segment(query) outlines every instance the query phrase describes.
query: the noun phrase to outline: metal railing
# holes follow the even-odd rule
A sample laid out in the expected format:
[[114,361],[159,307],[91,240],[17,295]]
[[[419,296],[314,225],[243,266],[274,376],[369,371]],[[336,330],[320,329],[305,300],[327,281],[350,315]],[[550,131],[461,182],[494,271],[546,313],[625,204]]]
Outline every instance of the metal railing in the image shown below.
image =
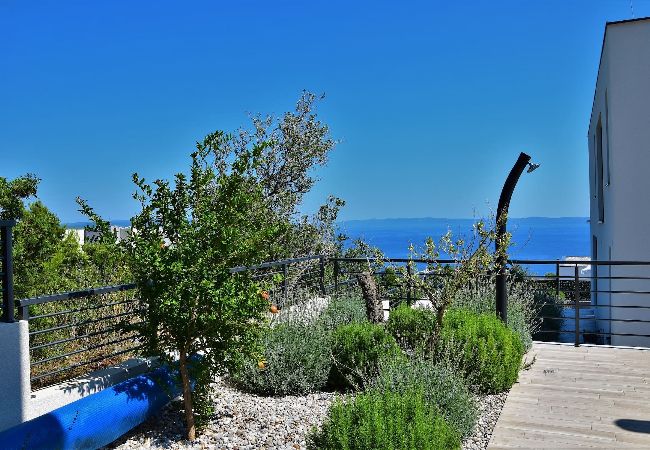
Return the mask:
[[[517,283],[534,294],[534,307],[539,312],[535,318],[538,329],[534,336],[536,340],[570,342],[577,346],[584,343],[650,347],[650,261],[533,260],[522,260],[514,259],[508,261],[509,274],[507,290],[512,291]],[[383,298],[389,301],[391,308],[404,301],[410,304],[418,300],[424,300],[411,285],[398,280],[402,275],[402,271],[390,270],[401,265],[410,276],[419,264],[436,263],[453,267],[459,263],[454,260],[442,260],[433,261],[422,259],[394,258],[371,259],[361,258],[332,258],[328,261],[334,266],[335,293],[343,286],[356,284],[355,274],[372,266]],[[493,274],[484,274],[483,280],[493,284]],[[590,273],[584,274],[581,270],[590,268]],[[482,280],[476,279],[476,285]]]
[[[650,262],[636,261],[596,261],[510,260],[509,290],[518,283],[533,292],[539,313],[535,319],[540,327],[535,336],[538,340],[621,345],[650,346]],[[24,299],[17,302],[22,318],[30,321],[30,349],[32,369],[32,383],[43,386],[71,376],[86,366],[98,367],[114,358],[136,352],[141,346],[135,333],[124,333],[125,325],[134,324],[138,317],[135,284],[122,284]],[[382,298],[393,308],[402,302],[412,303],[423,299],[421,293],[403,275],[440,276],[421,269],[430,262],[452,268],[459,263],[454,260],[436,260],[397,258],[369,259],[313,255],[304,257],[231,268],[231,274],[247,272],[268,291],[272,302],[280,307],[296,304],[296,300],[341,293],[345,290],[356,289],[358,272],[371,270],[376,277]],[[13,318],[13,302],[3,302],[3,318]],[[10,266],[3,251],[3,299],[12,297],[6,295],[5,268]],[[485,274],[484,279],[476,279],[475,284],[492,283],[494,274]],[[580,271],[588,266],[592,267],[589,275]],[[520,266],[527,270],[512,270]]]
[[542,327],[539,333],[541,340],[556,340],[573,342],[578,347],[581,343],[608,344],[622,346],[650,347],[650,261],[560,261],[538,260],[513,260],[512,264],[517,264],[530,268],[553,268],[555,272],[550,272],[544,275],[526,275],[527,279],[535,282],[545,297],[540,304],[543,312],[539,317],[541,321],[556,325]]
[[233,267],[229,272],[236,273],[248,272],[253,280],[261,284],[268,289],[271,302],[281,307],[291,303],[294,297],[310,293],[316,295],[326,295],[328,288],[326,280],[326,268],[328,261],[324,255],[311,255],[307,256],[264,263],[258,265]]
[[143,346],[139,344],[138,335],[128,326],[137,324],[138,302],[134,297],[136,284],[120,284],[24,299],[17,301],[21,314],[21,319],[29,321],[31,379],[32,387],[43,387],[77,375],[89,367],[94,370],[119,361],[125,356],[133,354]]

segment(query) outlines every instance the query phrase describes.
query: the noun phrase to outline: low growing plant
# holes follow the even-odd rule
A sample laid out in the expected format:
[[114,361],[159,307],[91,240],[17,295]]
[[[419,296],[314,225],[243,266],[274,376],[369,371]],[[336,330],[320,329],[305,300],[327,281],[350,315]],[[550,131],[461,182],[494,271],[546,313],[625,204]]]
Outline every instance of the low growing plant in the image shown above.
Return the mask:
[[326,385],[332,364],[329,352],[330,333],[323,326],[300,323],[283,323],[267,330],[262,339],[262,351],[263,359],[259,361],[250,360],[232,374],[232,379],[241,389],[260,395],[301,395],[322,390]]
[[469,383],[482,393],[499,393],[507,390],[516,382],[524,351],[524,347],[517,333],[504,325],[494,314],[477,314],[467,310],[457,309],[448,311],[445,316],[436,351],[438,359],[449,364],[465,376]]
[[355,323],[367,322],[364,303],[359,297],[334,297],[330,299],[328,305],[318,319],[318,323],[328,331],[333,331],[340,326]]
[[340,326],[333,332],[331,348],[332,357],[334,362],[330,376],[330,386],[339,389],[361,389],[373,378],[379,373],[380,364],[385,361],[403,359],[405,358],[395,340],[385,329],[382,325],[365,322]]
[[336,400],[330,410],[321,430],[313,430],[308,437],[307,449],[318,450],[424,450],[455,449],[460,448],[460,437],[453,427],[448,424],[435,406],[427,402],[421,390],[408,390],[404,392],[384,391],[371,391],[360,394],[346,400]]
[[391,312],[386,327],[387,331],[392,335],[403,349],[417,352],[426,350],[429,343],[436,332],[437,318],[434,310],[423,308],[414,308],[402,303],[401,305]]
[[402,393],[416,389],[421,389],[427,403],[436,407],[452,427],[463,437],[470,435],[476,422],[478,415],[477,405],[474,396],[466,385],[464,379],[446,367],[436,364],[432,361],[418,358],[412,358],[407,361],[392,362],[382,365],[380,375],[370,384],[370,390],[391,391]]

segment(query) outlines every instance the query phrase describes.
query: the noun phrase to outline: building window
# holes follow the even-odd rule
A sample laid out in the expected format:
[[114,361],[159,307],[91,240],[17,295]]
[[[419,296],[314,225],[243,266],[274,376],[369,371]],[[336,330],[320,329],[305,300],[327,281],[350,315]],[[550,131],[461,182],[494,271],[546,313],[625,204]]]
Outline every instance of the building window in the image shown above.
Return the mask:
[[596,130],[595,142],[596,148],[595,147],[596,155],[596,188],[598,207],[598,218],[599,222],[604,222],[604,184],[603,151],[603,143],[602,122],[600,116],[599,118]]

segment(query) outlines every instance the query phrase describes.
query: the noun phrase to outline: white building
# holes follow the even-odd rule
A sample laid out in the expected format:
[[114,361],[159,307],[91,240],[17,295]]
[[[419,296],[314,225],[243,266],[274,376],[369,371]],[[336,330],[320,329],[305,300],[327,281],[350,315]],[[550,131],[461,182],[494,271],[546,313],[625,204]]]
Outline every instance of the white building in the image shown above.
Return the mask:
[[[606,26],[588,134],[589,151],[590,209],[590,222],[593,260],[632,261],[646,261],[650,260],[650,138],[650,18],[608,23]],[[633,305],[650,307],[650,296],[619,291],[650,291],[650,281],[624,279],[620,277],[641,276],[650,278],[650,267],[636,266],[594,266],[593,274],[606,279],[592,280],[592,302],[597,312],[597,328],[604,333],[612,332],[611,343],[615,345],[639,345],[650,346],[650,339],[622,335],[629,334],[650,335],[650,324],[634,322],[619,322],[618,320],[650,320],[650,309],[624,308]]]
[[[65,229],[66,234],[73,234],[80,245],[84,245],[84,243],[91,242],[99,236],[99,233],[82,229],[75,228]],[[115,234],[117,242],[120,242],[124,240],[128,239],[131,232],[131,227],[111,226],[111,231]]]

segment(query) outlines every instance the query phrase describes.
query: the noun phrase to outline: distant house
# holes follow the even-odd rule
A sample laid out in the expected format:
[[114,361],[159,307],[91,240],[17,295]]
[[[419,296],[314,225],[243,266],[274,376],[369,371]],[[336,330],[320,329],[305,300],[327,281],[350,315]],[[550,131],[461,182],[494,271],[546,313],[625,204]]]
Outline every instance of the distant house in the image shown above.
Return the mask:
[[[71,228],[66,230],[66,234],[73,234],[80,245],[84,245],[84,243],[91,242],[99,237],[99,233],[91,231],[86,230],[82,228]],[[131,232],[131,227],[111,226],[111,231],[115,234],[117,243],[128,238]]]
[[[589,156],[591,255],[593,260],[632,261],[650,261],[650,18],[640,19],[607,23],[604,38],[588,134]],[[650,345],[650,339],[624,336],[631,333],[650,335],[650,325],[625,321],[639,319],[650,320],[650,309],[624,308],[628,306],[650,306],[650,295],[639,295],[620,291],[650,291],[650,284],[642,280],[626,280],[621,277],[638,276],[650,277],[650,267],[630,266],[602,266],[592,268],[599,279],[592,280],[592,302],[596,308],[597,328],[604,333],[612,332],[611,345]]]

